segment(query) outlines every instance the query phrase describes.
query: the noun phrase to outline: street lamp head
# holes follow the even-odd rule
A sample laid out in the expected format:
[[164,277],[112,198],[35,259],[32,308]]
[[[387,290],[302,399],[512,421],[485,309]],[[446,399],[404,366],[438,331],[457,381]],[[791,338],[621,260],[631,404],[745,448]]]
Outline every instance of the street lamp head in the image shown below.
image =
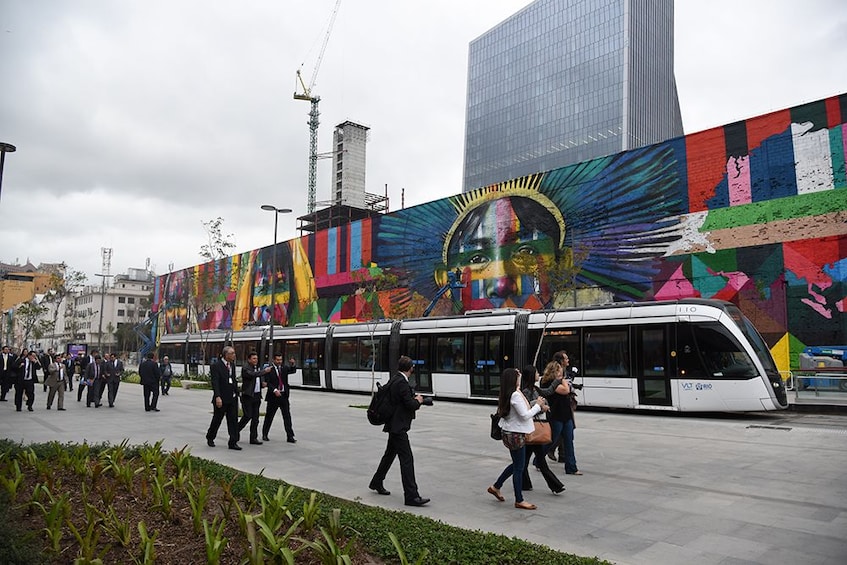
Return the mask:
[[0,142],[0,151],[8,153],[11,153],[16,151],[16,147],[13,145],[8,143],[2,142]]
[[270,211],[282,214],[283,213],[289,213],[293,210],[286,208],[277,208],[276,206],[265,204],[266,205],[261,205],[261,209],[266,211]]

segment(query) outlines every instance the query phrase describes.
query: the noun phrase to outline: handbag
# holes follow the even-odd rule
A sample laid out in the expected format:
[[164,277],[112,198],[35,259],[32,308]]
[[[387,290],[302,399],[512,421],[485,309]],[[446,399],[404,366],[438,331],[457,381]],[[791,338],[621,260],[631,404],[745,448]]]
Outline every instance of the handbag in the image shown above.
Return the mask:
[[521,432],[502,431],[502,440],[504,445],[511,451],[523,448],[526,442],[526,433]]
[[495,440],[502,440],[502,430],[499,425],[500,420],[500,416],[496,413],[490,414],[491,420],[491,424],[490,437]]
[[541,421],[533,420],[534,429],[533,432],[526,434],[525,443],[531,445],[545,445],[551,443],[551,428],[549,423],[545,421]]

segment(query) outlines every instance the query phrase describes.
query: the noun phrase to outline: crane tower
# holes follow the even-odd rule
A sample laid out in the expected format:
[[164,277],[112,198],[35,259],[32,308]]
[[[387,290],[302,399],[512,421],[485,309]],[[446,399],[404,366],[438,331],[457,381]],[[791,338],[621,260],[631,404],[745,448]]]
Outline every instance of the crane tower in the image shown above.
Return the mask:
[[[317,147],[317,140],[319,121],[319,107],[320,97],[312,92],[318,73],[323,56],[325,52],[341,0],[337,0],[329,21],[325,37],[319,53],[311,79],[307,86],[302,76],[300,68],[296,72],[296,79],[294,99],[309,101],[311,105],[308,122],[310,134],[310,142],[308,172],[308,193],[307,212],[311,214],[315,211],[316,201],[316,172],[318,156]],[[297,91],[302,87],[302,92]]]

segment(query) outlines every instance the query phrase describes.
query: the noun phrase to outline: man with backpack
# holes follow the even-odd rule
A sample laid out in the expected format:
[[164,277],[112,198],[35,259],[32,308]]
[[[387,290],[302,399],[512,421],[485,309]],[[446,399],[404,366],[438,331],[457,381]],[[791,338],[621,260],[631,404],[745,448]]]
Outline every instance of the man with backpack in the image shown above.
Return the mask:
[[414,370],[412,359],[404,355],[398,361],[399,372],[392,376],[386,385],[390,403],[394,408],[393,413],[385,422],[383,431],[389,434],[386,448],[378,467],[369,484],[369,488],[382,495],[390,495],[390,491],[384,488],[383,482],[395,458],[399,458],[401,477],[404,491],[405,505],[410,506],[423,506],[431,500],[420,496],[415,478],[413,456],[408,436],[408,432],[416,412],[424,402],[422,395],[414,395],[409,379]]

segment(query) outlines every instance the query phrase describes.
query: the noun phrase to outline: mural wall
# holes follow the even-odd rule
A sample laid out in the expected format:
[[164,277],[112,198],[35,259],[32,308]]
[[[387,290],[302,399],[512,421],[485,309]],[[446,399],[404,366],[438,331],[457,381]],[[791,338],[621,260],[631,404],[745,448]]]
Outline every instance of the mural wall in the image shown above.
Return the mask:
[[452,314],[474,309],[514,307],[534,309],[626,300],[639,301],[690,297],[719,298],[737,303],[763,333],[783,370],[792,365],[804,344],[847,344],[847,174],[845,168],[847,141],[847,93],[632,151],[510,181],[295,239],[278,245],[277,272],[272,272],[272,246],[158,277],[156,300],[159,310],[159,333],[247,327],[270,319],[271,278],[276,277],[276,319],[283,323],[366,320]]

